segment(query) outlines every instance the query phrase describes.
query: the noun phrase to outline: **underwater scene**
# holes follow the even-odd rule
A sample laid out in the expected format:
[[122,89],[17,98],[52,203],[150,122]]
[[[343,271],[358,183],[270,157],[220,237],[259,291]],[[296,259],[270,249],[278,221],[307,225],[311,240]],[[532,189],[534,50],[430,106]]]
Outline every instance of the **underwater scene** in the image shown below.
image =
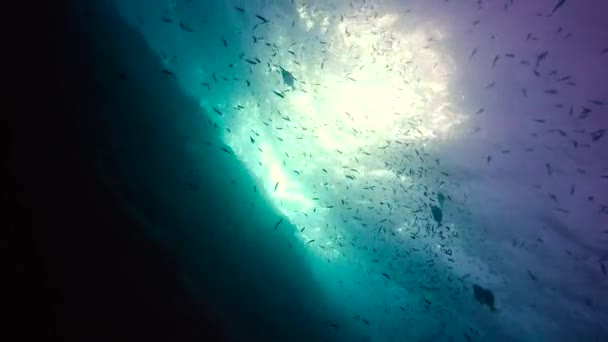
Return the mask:
[[[104,279],[113,284],[104,288],[130,288],[123,299],[108,295],[86,307],[86,312],[113,302],[110,313],[74,318],[81,326],[75,335],[89,340],[240,341],[608,341],[608,20],[608,2],[597,0],[111,0],[81,0],[64,6],[70,32],[56,48],[71,76],[57,76],[72,87],[67,101],[80,122],[71,128],[75,143],[64,144],[88,165],[85,171],[71,171],[70,182],[87,176],[131,223],[118,227],[107,210],[85,220],[100,227],[102,238],[87,235],[87,243],[70,232],[72,247],[95,255],[105,273],[78,266],[93,287]],[[170,314],[153,298],[169,295]],[[102,201],[100,194],[74,198],[75,202]],[[159,270],[154,281],[144,280],[142,270]],[[159,285],[158,280],[174,278],[174,287]],[[138,309],[158,318],[143,322]],[[124,271],[113,271],[107,252]],[[170,263],[143,256],[166,255]],[[155,248],[137,247],[146,240]],[[224,333],[212,336],[210,326]],[[73,253],[64,262],[75,263]]]

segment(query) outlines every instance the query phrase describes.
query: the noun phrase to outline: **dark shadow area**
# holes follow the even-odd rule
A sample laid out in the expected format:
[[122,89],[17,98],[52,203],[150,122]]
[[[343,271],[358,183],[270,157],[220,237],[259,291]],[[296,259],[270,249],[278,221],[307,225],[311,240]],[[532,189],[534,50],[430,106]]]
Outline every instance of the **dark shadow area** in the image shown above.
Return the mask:
[[103,341],[120,340],[143,341],[174,341],[229,340],[229,333],[200,297],[197,301],[179,282],[180,264],[171,251],[147,238],[144,229],[120,204],[115,196],[97,177],[94,158],[95,136],[89,115],[99,114],[88,111],[95,102],[95,75],[92,61],[103,56],[94,56],[90,41],[70,17],[70,8],[67,2],[41,2],[33,6],[32,37],[34,60],[35,100],[25,104],[15,123],[12,150],[13,166],[10,171],[16,196],[12,210],[16,224],[9,235],[9,261],[15,274],[9,277],[15,321],[19,336],[33,334],[64,341]]

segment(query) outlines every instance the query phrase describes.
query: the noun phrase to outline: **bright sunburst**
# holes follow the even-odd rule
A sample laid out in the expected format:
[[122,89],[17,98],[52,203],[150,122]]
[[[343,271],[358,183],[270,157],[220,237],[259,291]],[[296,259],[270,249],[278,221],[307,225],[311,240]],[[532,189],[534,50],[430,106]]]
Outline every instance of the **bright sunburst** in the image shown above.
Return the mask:
[[[276,64],[258,76],[262,79],[276,79],[276,83],[263,85],[257,94],[242,94],[235,102],[248,104],[252,111],[228,123],[236,130],[226,135],[225,140],[265,187],[268,195],[291,222],[307,229],[297,232],[304,242],[315,239],[325,257],[337,256],[336,249],[330,248],[343,236],[330,223],[340,219],[332,214],[333,206],[346,206],[361,216],[371,200],[360,197],[360,189],[371,184],[381,185],[396,184],[405,189],[413,182],[411,178],[386,165],[392,159],[391,144],[424,145],[433,140],[445,137],[462,120],[454,111],[447,85],[453,68],[451,60],[437,51],[432,42],[443,39],[440,28],[422,25],[411,31],[398,30],[400,16],[390,13],[376,14],[365,8],[341,18],[333,17],[326,12],[301,5],[298,10],[300,23],[306,32],[307,43],[293,44],[280,26],[269,28],[264,35],[281,49]],[[278,69],[279,65],[291,72],[297,80],[294,91],[283,84]],[[394,198],[394,190],[378,186],[370,196],[377,198]],[[271,90],[284,91],[284,99],[274,95]]]

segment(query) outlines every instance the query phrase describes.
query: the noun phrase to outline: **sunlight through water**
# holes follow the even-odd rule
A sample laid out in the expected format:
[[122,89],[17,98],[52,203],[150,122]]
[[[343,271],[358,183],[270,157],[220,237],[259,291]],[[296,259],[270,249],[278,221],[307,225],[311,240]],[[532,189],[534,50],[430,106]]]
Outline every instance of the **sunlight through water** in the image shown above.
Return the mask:
[[[332,246],[340,241],[346,233],[335,224],[340,219],[333,214],[333,209],[342,206],[356,218],[371,210],[369,200],[360,194],[367,188],[375,190],[370,197],[400,201],[403,196],[395,194],[394,185],[408,190],[419,176],[408,174],[392,163],[400,159],[395,146],[417,148],[422,153],[434,140],[445,138],[463,119],[457,112],[447,86],[455,65],[448,56],[428,43],[443,38],[441,29],[431,24],[418,25],[412,30],[399,29],[400,15],[389,13],[378,14],[365,7],[338,19],[327,12],[300,5],[298,24],[307,41],[316,41],[317,49],[312,51],[308,45],[292,43],[279,24],[265,30],[263,35],[276,44],[275,64],[268,63],[263,72],[252,71],[255,77],[274,79],[273,83],[265,82],[261,89],[266,95],[241,93],[234,99],[235,103],[247,104],[248,113],[225,119],[233,129],[223,137],[263,186],[269,198],[284,215],[298,227],[297,233],[304,243],[314,240],[320,254],[327,258],[340,254]],[[294,78],[292,87],[281,74],[282,69]],[[398,234],[406,234],[408,224],[404,222]],[[411,207],[415,209],[417,198],[411,197]],[[318,38],[317,32],[322,32],[323,39]],[[260,49],[259,55],[269,52]]]

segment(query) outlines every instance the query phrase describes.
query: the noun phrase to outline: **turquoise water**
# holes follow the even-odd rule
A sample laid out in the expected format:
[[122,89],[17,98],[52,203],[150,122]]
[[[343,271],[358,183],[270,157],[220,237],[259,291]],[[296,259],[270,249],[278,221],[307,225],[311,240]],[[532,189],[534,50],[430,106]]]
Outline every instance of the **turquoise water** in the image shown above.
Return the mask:
[[[441,341],[458,340],[511,341],[599,340],[607,334],[601,320],[606,319],[606,278],[596,264],[606,247],[587,244],[582,237],[555,233],[572,222],[555,215],[554,206],[537,199],[530,179],[539,179],[547,167],[530,165],[525,158],[510,160],[503,157],[512,151],[555,143],[549,138],[537,142],[507,130],[522,126],[515,117],[498,114],[487,122],[473,115],[482,105],[470,99],[483,98],[468,86],[472,76],[491,89],[489,75],[467,75],[474,54],[460,44],[448,11],[418,4],[418,15],[401,3],[264,1],[193,1],[121,1],[112,6],[79,4],[73,12],[95,50],[90,62],[96,73],[94,100],[99,115],[90,119],[98,135],[98,149],[93,151],[98,175],[153,239],[177,255],[182,286],[206,304],[233,332],[236,341]],[[503,98],[520,92],[520,88],[484,97],[507,112],[520,103]],[[492,291],[496,310],[473,294],[474,283]],[[607,219],[595,211],[590,221],[599,225]],[[563,249],[573,250],[579,258],[564,257]],[[567,272],[577,272],[579,282],[568,280]],[[515,75],[512,83],[533,82]],[[473,135],[474,128],[483,127],[480,139]],[[601,161],[588,167],[601,173]],[[552,179],[541,186],[552,188]],[[550,151],[541,158],[554,158]]]

